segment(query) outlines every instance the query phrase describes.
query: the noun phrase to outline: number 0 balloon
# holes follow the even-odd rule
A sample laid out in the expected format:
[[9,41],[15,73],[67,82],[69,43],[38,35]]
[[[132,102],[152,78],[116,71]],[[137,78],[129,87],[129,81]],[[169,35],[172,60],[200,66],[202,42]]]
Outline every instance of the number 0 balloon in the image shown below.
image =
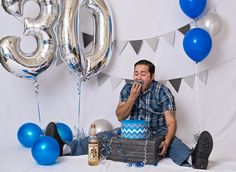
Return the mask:
[[[108,64],[110,60],[112,51],[113,37],[113,31],[112,22],[111,11],[106,3],[102,0],[86,0],[78,7],[79,1],[80,0],[62,0],[61,15],[59,27],[59,41],[62,58],[65,63],[69,68],[71,70],[82,78],[85,79],[95,75],[102,71]],[[82,42],[82,38],[77,36],[78,29],[80,25],[80,20],[77,25],[76,21],[77,13],[78,13],[77,8],[78,8],[80,12],[81,8],[87,8],[93,17],[93,22],[94,34],[92,50],[89,53],[83,54],[78,43]]]
[[93,17],[94,29],[93,47],[91,51],[87,54],[83,54],[84,68],[84,74],[85,78],[91,77],[97,74],[103,70],[108,64],[110,60],[112,54],[113,32],[113,24],[112,20],[111,11],[107,3],[104,2],[104,0],[85,0],[80,7],[81,8],[85,7],[86,8],[87,8]]

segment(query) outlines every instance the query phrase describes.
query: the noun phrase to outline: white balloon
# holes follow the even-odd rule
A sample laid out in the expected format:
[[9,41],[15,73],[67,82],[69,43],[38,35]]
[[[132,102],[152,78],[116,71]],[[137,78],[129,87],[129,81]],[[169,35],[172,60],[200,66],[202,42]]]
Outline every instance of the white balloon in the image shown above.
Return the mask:
[[222,27],[222,22],[221,18],[218,14],[214,13],[207,13],[206,15],[196,21],[196,26],[200,28],[204,29],[209,32],[210,35],[214,37],[216,35],[219,33]]

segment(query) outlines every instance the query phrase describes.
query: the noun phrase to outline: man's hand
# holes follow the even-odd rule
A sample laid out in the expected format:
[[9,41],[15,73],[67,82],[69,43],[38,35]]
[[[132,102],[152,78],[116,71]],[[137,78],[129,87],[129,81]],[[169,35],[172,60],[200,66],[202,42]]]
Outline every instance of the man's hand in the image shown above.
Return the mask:
[[142,87],[142,85],[140,83],[136,82],[135,81],[130,91],[130,94],[128,100],[124,102],[120,102],[117,107],[116,111],[116,115],[119,121],[121,121],[128,118],[128,116],[129,116],[133,106],[135,102],[135,101],[139,95],[141,91]]
[[169,145],[166,141],[162,141],[159,147],[161,151],[160,151],[159,155],[162,156],[166,156]]
[[130,98],[134,99],[135,101],[136,99],[139,95],[142,89],[142,85],[140,83],[136,82],[135,81],[131,89],[130,94]]

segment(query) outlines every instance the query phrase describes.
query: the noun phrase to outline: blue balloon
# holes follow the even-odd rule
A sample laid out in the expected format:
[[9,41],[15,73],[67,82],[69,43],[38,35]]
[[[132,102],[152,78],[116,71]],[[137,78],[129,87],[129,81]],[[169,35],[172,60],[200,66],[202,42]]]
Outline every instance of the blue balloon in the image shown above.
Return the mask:
[[38,164],[43,165],[50,165],[54,164],[59,156],[60,150],[59,145],[55,139],[51,137],[47,136],[42,136],[36,140],[33,145],[31,151],[33,157],[36,161]]
[[32,146],[36,139],[38,139],[42,134],[43,136],[43,132],[41,128],[37,125],[33,123],[26,123],[24,124],[18,129],[17,136],[18,139],[21,144],[26,147],[32,147]]
[[199,28],[195,28],[187,32],[183,40],[183,44],[184,50],[189,57],[196,62],[199,62],[203,60],[209,53],[212,47],[212,41],[211,37],[209,33],[203,29]]
[[207,0],[179,0],[179,3],[182,10],[185,14],[191,18],[195,18],[199,16],[204,10],[206,6],[207,2]]
[[68,125],[67,125],[63,123],[56,123],[57,129],[60,136],[63,141],[66,141],[71,142],[73,139],[73,135],[71,130]]

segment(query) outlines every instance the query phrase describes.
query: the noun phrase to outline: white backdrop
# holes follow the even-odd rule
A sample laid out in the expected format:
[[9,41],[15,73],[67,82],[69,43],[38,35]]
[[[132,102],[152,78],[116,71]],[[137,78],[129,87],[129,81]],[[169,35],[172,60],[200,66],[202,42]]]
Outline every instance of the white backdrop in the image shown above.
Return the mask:
[[[236,139],[233,133],[236,129],[236,108],[235,104],[236,90],[236,73],[235,69],[236,63],[235,47],[236,33],[236,25],[234,21],[236,14],[236,0],[214,0],[208,1],[208,10],[216,10],[223,20],[223,27],[220,34],[213,39],[213,48],[209,56],[202,62],[198,64],[198,71],[203,73],[205,78],[201,78],[201,73],[198,79],[193,80],[196,66],[184,53],[182,45],[183,36],[177,29],[191,22],[181,11],[177,0],[152,0],[148,1],[140,0],[122,0],[116,1],[110,0],[115,28],[115,41],[126,41],[146,39],[160,35],[159,43],[155,52],[144,42],[138,54],[136,54],[129,43],[120,55],[115,47],[111,62],[103,73],[107,78],[95,76],[82,84],[81,95],[80,124],[86,132],[92,121],[103,118],[109,120],[115,127],[120,125],[115,116],[115,110],[119,97],[119,93],[125,82],[121,79],[132,79],[133,64],[144,57],[157,65],[156,78],[165,82],[176,98],[177,106],[178,129],[177,134],[189,147],[193,146],[193,135],[196,131],[208,130],[213,134],[214,146],[210,161],[209,171],[236,171],[236,152],[234,147]],[[0,171],[43,171],[47,170],[56,171],[67,168],[71,171],[77,171],[81,168],[90,170],[109,171],[119,169],[130,171],[135,170],[120,163],[111,163],[92,169],[87,166],[85,157],[67,157],[59,158],[58,163],[51,167],[43,167],[36,164],[30,154],[29,149],[23,148],[17,141],[16,134],[19,126],[26,122],[34,122],[39,124],[33,81],[18,78],[9,73],[1,66],[0,71],[0,136],[1,140],[0,149]],[[65,64],[56,65],[41,75],[39,79],[39,102],[42,120],[41,127],[43,128],[51,121],[59,121],[67,124],[72,128],[77,125],[78,97],[76,85],[78,79],[75,75],[70,73]],[[22,50],[30,52],[36,47],[35,42],[32,38],[26,38],[22,35],[23,29],[23,24],[8,14],[0,6],[0,38],[9,35],[19,35],[22,39]],[[179,167],[167,160],[158,168],[168,171],[189,171],[189,169]],[[26,15],[34,14],[39,9],[31,3],[26,3],[25,10]],[[175,37],[173,45],[169,44],[162,36],[169,32],[175,32]],[[168,80],[182,78],[178,93]],[[157,171],[155,167],[145,167],[139,171]],[[81,30],[90,33],[91,28],[84,26]],[[187,77],[191,77],[194,82],[190,87]],[[198,106],[196,94],[196,82],[198,86]]]

